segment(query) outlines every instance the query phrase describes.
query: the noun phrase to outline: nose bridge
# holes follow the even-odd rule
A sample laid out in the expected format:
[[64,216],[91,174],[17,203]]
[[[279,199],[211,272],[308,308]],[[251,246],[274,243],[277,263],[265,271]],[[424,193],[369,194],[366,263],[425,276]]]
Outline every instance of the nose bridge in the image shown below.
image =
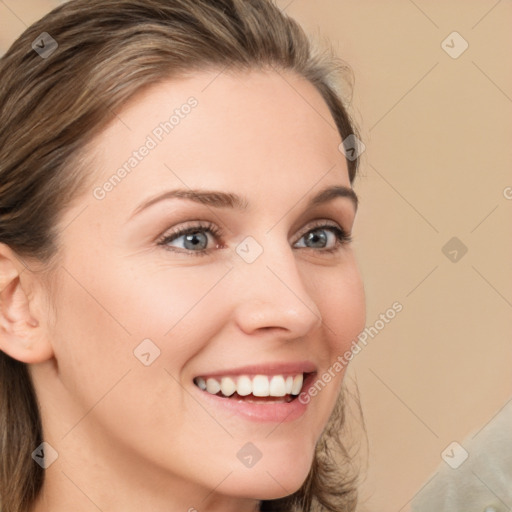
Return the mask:
[[282,242],[275,237],[267,236],[263,245],[250,237],[237,246],[237,252],[240,258],[236,265],[241,285],[243,289],[237,311],[237,320],[241,328],[248,331],[260,328],[284,328],[297,337],[306,335],[309,331],[319,326],[322,321],[321,314],[313,298],[308,292],[298,269],[292,249],[287,241]]

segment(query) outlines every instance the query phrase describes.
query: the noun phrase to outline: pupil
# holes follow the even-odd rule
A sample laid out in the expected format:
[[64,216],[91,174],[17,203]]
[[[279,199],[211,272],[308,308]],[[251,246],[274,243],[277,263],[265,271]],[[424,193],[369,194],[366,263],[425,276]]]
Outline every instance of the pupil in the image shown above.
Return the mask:
[[[325,242],[326,238],[325,234],[323,234],[320,236],[314,233],[316,232],[311,232],[308,238],[309,241],[313,241],[314,244],[317,241],[315,240],[321,239]],[[315,233],[324,233],[321,231],[319,231]],[[325,243],[323,244],[325,245]]]
[[[193,244],[191,246],[192,248],[196,247],[201,243],[197,239],[198,234],[202,234],[203,233],[195,232],[197,233],[193,233],[186,235],[185,244],[189,243]],[[194,242],[194,238],[196,239]]]

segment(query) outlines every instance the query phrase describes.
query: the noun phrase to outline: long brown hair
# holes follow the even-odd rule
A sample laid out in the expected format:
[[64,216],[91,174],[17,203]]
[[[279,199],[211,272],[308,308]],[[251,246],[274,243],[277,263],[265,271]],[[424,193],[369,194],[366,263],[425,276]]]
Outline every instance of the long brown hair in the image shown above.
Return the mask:
[[[56,225],[60,215],[85,189],[91,174],[84,166],[88,144],[115,116],[124,103],[143,88],[181,74],[209,68],[242,70],[269,67],[277,71],[290,70],[310,81],[321,94],[329,108],[342,140],[356,131],[342,103],[339,84],[346,67],[331,50],[317,51],[299,25],[269,0],[72,0],[60,6],[31,26],[17,39],[0,60],[0,242],[7,244],[21,259],[39,261],[49,270],[54,269],[58,254],[58,234]],[[26,365],[0,352],[0,498],[3,512],[29,511],[44,484],[44,470],[32,460],[31,453],[42,441],[42,428],[37,399]],[[349,475],[350,457],[340,439],[340,430],[345,421],[342,395],[318,445],[311,471],[300,490],[286,498],[262,502],[262,511],[354,511],[356,502],[356,475]],[[350,182],[356,177],[358,158],[347,160]]]

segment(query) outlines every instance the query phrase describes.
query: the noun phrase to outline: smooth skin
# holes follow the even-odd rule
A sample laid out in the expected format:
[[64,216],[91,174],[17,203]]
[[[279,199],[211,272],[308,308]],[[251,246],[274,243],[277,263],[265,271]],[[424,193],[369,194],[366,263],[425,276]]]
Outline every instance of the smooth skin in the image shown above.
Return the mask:
[[[42,274],[28,270],[9,248],[0,244],[1,306],[0,349],[29,365],[41,408],[45,440],[58,452],[58,458],[47,470],[43,492],[33,512],[141,511],[255,512],[261,499],[276,499],[298,490],[309,472],[316,443],[328,420],[341,387],[344,370],[311,400],[303,417],[283,423],[254,422],[203,401],[192,378],[210,372],[259,363],[312,360],[320,374],[327,370],[365,327],[365,294],[351,243],[337,244],[335,231],[316,227],[324,222],[351,232],[357,209],[348,197],[339,197],[318,206],[306,208],[307,200],[330,185],[350,187],[345,155],[338,149],[341,139],[329,111],[319,92],[307,81],[290,72],[262,71],[221,73],[211,70],[154,85],[132,98],[89,150],[94,160],[89,188],[64,212],[59,222],[60,262],[50,290]],[[141,162],[100,200],[93,195],[146,140],[152,131],[192,96],[199,102]],[[199,188],[240,194],[248,201],[248,209],[219,208],[177,198],[158,202],[134,215],[138,206],[156,195],[178,188]],[[159,246],[158,240],[180,228],[196,225],[200,220],[223,231],[218,238],[206,231],[198,234],[194,248],[183,236]],[[137,346],[148,338],[161,352],[148,367],[133,354]],[[264,251],[249,264],[235,250],[250,235]],[[236,454],[249,441],[263,454],[257,464],[248,469]],[[316,229],[316,242],[304,236]]]

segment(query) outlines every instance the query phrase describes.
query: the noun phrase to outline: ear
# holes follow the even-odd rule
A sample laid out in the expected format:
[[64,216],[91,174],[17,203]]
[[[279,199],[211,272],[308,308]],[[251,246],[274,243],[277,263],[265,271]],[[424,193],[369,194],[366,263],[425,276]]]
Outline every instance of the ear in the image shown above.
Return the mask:
[[36,305],[45,303],[39,295],[43,292],[42,288],[36,285],[36,275],[24,266],[10,247],[0,242],[0,350],[16,360],[26,363],[38,363],[50,359],[53,355],[53,349],[46,331],[46,320],[43,316],[44,311]]

